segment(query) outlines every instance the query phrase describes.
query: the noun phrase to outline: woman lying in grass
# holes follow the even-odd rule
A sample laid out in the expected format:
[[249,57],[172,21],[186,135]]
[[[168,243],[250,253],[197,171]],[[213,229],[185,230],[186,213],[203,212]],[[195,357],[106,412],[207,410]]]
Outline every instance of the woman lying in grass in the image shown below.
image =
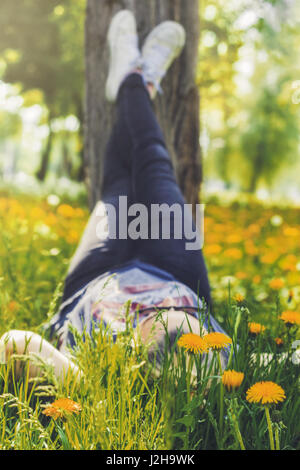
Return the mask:
[[[62,303],[58,313],[51,321],[51,333],[59,338],[57,349],[38,335],[30,332],[12,330],[2,337],[7,357],[14,351],[19,354],[34,353],[47,360],[52,359],[57,376],[62,376],[69,368],[78,373],[77,367],[68,357],[68,348],[76,345],[69,325],[81,333],[91,333],[95,324],[101,323],[109,327],[114,335],[125,329],[125,304],[131,301],[130,311],[134,328],[138,325],[140,337],[145,344],[151,341],[150,358],[154,358],[155,351],[162,353],[165,348],[165,338],[169,339],[171,348],[179,334],[191,332],[202,335],[209,331],[223,332],[217,322],[206,314],[211,303],[208,278],[201,248],[187,250],[187,244],[194,241],[184,235],[177,237],[177,226],[193,227],[195,241],[198,236],[190,212],[187,213],[184,199],[176,182],[169,154],[166,148],[164,138],[153,111],[151,102],[160,88],[160,83],[174,59],[180,54],[185,42],[185,33],[180,24],[168,21],[155,28],[147,38],[141,54],[138,48],[138,40],[134,16],[129,11],[121,11],[115,16],[110,27],[108,37],[111,55],[110,68],[106,90],[107,100],[117,103],[118,118],[107,146],[104,165],[104,180],[102,201],[95,208],[77,251],[71,263],[66,281]],[[142,240],[128,236],[131,218],[123,217],[122,206],[125,199],[132,210],[135,204],[140,204],[151,212],[154,205],[179,208],[179,216],[170,210],[170,235],[167,239],[162,232],[163,216],[160,212],[159,227],[153,227],[147,218],[146,225],[158,235]],[[109,234],[100,229],[105,226],[113,208],[116,215],[113,231],[116,236],[111,236],[111,219],[108,220]],[[30,373],[33,377],[40,371],[32,364]],[[162,310],[162,322],[156,322],[157,312]],[[225,366],[227,359],[227,353],[222,351],[222,361]],[[157,362],[162,354],[157,354]]]

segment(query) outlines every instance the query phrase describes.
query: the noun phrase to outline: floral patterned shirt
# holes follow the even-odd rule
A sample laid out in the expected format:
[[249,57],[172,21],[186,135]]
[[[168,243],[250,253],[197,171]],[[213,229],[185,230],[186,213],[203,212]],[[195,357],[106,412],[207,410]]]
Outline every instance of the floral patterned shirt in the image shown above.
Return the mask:
[[[203,303],[190,288],[176,280],[172,275],[153,266],[136,260],[126,265],[114,272],[105,273],[94,280],[61,305],[59,312],[54,316],[50,323],[51,333],[59,337],[58,348],[65,352],[67,348],[75,345],[73,335],[69,328],[70,324],[81,334],[85,332],[91,333],[101,322],[112,331],[113,336],[126,328],[126,317],[130,319],[134,327],[156,309],[163,310],[165,300],[168,299],[168,305],[175,307],[189,307],[188,312],[198,318],[203,309]],[[209,319],[211,328],[215,331],[225,332],[211,315]],[[208,329],[208,319],[206,318],[203,326]]]

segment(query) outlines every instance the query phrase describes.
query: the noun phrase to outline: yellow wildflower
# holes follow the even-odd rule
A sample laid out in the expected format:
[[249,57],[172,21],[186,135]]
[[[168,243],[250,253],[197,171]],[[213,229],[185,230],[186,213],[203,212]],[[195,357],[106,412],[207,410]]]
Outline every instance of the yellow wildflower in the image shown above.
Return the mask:
[[204,353],[208,351],[208,347],[206,341],[200,336],[196,334],[192,333],[188,333],[181,336],[178,341],[178,346],[185,348],[185,350],[190,351],[196,354],[197,353]]
[[57,418],[62,417],[66,414],[71,414],[73,413],[78,414],[81,410],[81,406],[77,403],[68,398],[61,398],[63,399],[59,399],[51,404],[47,406],[43,412],[46,416],[49,416],[56,420]]
[[277,403],[282,401],[286,398],[284,390],[280,386],[273,382],[269,381],[263,381],[255,384],[249,388],[246,395],[247,401],[254,403],[268,404],[273,403]]
[[219,350],[224,348],[231,344],[232,344],[232,340],[226,335],[222,333],[216,332],[211,332],[213,333],[209,333],[202,338],[207,342],[209,348],[211,348],[215,350]]
[[279,318],[284,321],[286,325],[300,325],[300,313],[292,311],[286,311],[282,313],[282,314]]
[[266,329],[266,327],[258,323],[252,322],[251,321],[248,325],[250,333],[257,335],[265,331]]
[[234,389],[239,388],[244,378],[244,373],[235,371],[236,370],[226,370],[228,371],[224,371],[222,378],[222,382],[225,387],[230,391]]

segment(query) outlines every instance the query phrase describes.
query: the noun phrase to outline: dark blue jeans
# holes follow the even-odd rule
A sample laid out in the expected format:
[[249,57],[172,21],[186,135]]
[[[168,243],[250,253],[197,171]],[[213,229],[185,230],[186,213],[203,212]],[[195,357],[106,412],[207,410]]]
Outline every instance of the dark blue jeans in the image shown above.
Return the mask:
[[[180,205],[183,213],[185,201],[176,181],[170,157],[166,147],[163,135],[154,113],[149,95],[142,78],[139,74],[131,74],[123,83],[119,92],[117,105],[118,116],[108,143],[105,157],[102,202],[114,206],[118,214],[120,196],[126,196],[129,204],[141,203],[150,210],[152,204]],[[63,301],[69,298],[89,282],[105,272],[111,272],[134,259],[138,259],[170,273],[179,281],[185,284],[208,303],[210,303],[210,290],[206,267],[201,249],[188,251],[185,244],[190,241],[184,235],[179,239],[174,236],[173,222],[175,217],[171,212],[170,239],[164,239],[160,229],[158,239],[113,239],[108,236],[105,240],[100,240],[96,233],[96,228],[99,218],[94,210],[80,244],[71,263],[66,280]],[[190,214],[190,224],[194,223]]]

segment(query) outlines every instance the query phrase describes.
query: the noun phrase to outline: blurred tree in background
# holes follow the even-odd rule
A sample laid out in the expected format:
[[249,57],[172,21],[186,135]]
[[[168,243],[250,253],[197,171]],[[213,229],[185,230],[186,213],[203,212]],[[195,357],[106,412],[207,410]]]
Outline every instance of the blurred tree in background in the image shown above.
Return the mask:
[[[200,3],[201,33],[201,40],[199,48],[198,79],[198,84],[201,90],[201,107],[204,127],[209,134],[211,143],[210,147],[215,156],[219,176],[228,183],[230,172],[228,165],[228,158],[234,147],[232,140],[231,129],[228,125],[229,119],[238,112],[240,104],[238,99],[235,95],[236,86],[234,80],[235,74],[234,63],[238,61],[239,51],[243,44],[242,32],[237,28],[233,28],[234,23],[243,10],[242,5],[235,5],[237,8],[224,8],[224,3],[220,0],[204,0]],[[207,125],[207,118],[211,120],[212,125]],[[215,123],[219,123],[216,128]]]
[[281,99],[282,94],[281,92],[282,84],[278,83],[276,89],[269,89],[267,88],[260,90],[259,96],[252,107],[249,111],[250,116],[248,125],[242,133],[241,137],[242,155],[247,159],[249,170],[248,190],[253,193],[257,188],[259,180],[263,177],[270,186],[277,172],[283,165],[296,160],[298,155],[299,131],[299,123],[296,119],[293,111],[292,104]]
[[40,167],[37,172],[37,176],[43,180],[46,175],[54,137],[51,123],[56,118],[73,114],[77,117],[80,123],[80,133],[82,133],[83,115],[83,42],[83,32],[85,0],[50,0],[46,2],[39,0],[4,0],[1,4],[0,31],[0,54],[2,58],[3,80],[9,83],[20,83],[22,93],[36,89],[41,90],[43,94],[43,100],[47,110],[46,119],[49,131],[47,140],[43,150]]
[[262,178],[270,187],[282,165],[294,164],[299,156],[299,134],[300,118],[299,107],[295,106],[292,100],[292,89],[291,85],[299,76],[299,63],[300,17],[291,18],[293,2],[284,0],[276,2],[277,9],[274,10],[273,16],[260,17],[256,25],[258,33],[255,43],[258,58],[252,78],[252,88],[255,92],[248,106],[248,122],[241,133],[241,155],[246,159],[250,178],[245,182],[250,192],[254,192],[257,188],[259,182]]
[[22,130],[22,122],[20,117],[16,114],[8,112],[4,110],[0,110],[0,147],[4,153],[7,153],[11,155],[11,158],[6,160],[0,168],[0,173],[12,174],[16,171],[19,155],[17,147],[14,144],[14,140],[20,138]]
[[280,168],[296,162],[299,155],[299,133],[300,119],[299,106],[295,106],[292,99],[293,83],[300,77],[299,60],[300,51],[299,6],[294,0],[259,1],[251,0],[233,1],[225,3],[218,0],[203,0],[201,4],[202,32],[198,74],[202,100],[202,141],[206,158],[206,176],[213,175],[224,181],[227,186],[235,185],[244,190],[255,191],[261,181],[270,188]]

